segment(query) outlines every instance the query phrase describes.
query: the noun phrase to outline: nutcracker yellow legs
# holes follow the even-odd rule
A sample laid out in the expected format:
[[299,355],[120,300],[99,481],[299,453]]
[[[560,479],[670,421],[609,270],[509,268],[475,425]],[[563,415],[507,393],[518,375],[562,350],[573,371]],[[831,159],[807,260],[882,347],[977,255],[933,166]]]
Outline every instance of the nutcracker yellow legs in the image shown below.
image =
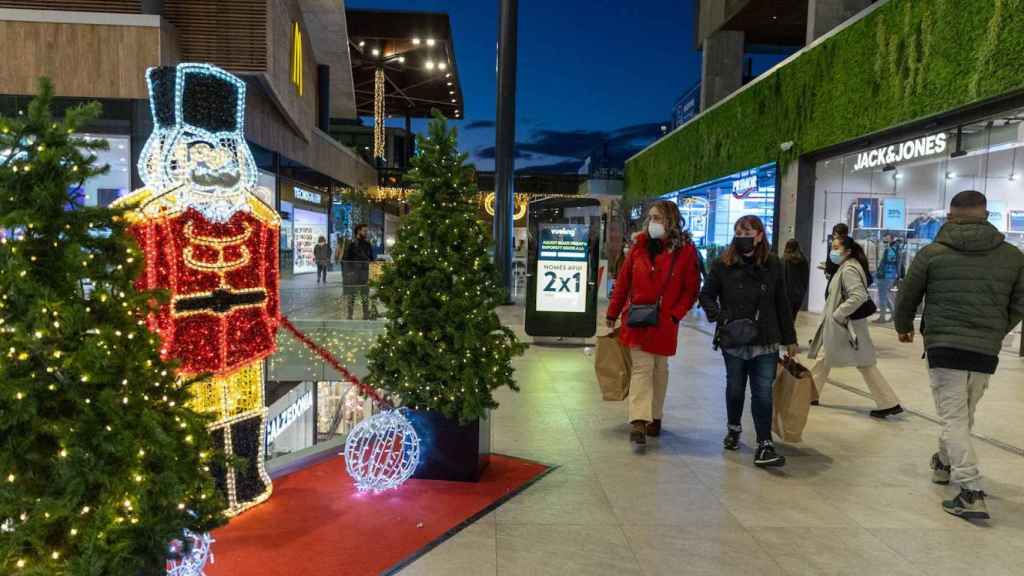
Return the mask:
[[264,465],[264,451],[266,419],[263,390],[263,360],[251,363],[227,375],[216,375],[191,385],[192,400],[189,405],[198,412],[215,415],[216,421],[209,426],[216,445],[223,450],[227,459],[241,458],[245,461],[237,466],[229,464],[224,470],[213,470],[217,486],[225,492],[229,504],[226,515],[234,516],[268,499],[272,491],[272,485]]

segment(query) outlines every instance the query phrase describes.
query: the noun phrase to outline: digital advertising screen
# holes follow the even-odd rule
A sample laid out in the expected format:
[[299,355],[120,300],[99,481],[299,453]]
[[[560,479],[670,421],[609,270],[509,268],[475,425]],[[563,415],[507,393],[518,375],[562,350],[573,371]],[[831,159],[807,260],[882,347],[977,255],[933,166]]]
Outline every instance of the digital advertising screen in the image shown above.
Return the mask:
[[542,312],[562,312],[583,313],[587,311],[589,243],[589,226],[581,224],[554,224],[547,223],[539,225],[539,250],[537,262],[536,310]]

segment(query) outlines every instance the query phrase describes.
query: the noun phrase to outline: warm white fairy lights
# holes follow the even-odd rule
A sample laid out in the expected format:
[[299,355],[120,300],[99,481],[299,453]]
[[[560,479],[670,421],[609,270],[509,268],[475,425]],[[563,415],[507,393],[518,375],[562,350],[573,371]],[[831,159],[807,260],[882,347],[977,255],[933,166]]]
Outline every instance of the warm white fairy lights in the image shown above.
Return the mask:
[[[145,145],[138,161],[138,172],[148,188],[158,191],[170,190],[186,184],[189,192],[180,194],[177,199],[182,208],[193,207],[215,222],[226,222],[236,211],[249,209],[245,191],[256,188],[258,173],[252,153],[244,139],[244,128],[246,87],[243,81],[221,69],[208,64],[184,63],[176,67],[174,92],[175,105],[173,126],[156,126]],[[210,76],[232,85],[236,92],[234,130],[214,132],[186,122],[183,93],[188,80],[197,76]],[[154,67],[147,71],[151,110],[154,118],[158,118],[154,95]]]
[[211,547],[214,540],[209,533],[198,534],[185,529],[183,533],[183,540],[174,540],[168,549],[171,559],[167,560],[166,571],[167,576],[205,576],[204,568],[209,564],[215,563]]
[[385,155],[385,129],[384,125],[385,115],[385,73],[383,68],[378,67],[375,72],[374,95],[374,158],[384,159]]
[[410,478],[419,464],[420,452],[420,440],[410,422],[400,410],[387,410],[374,415],[359,423],[350,433],[347,439],[345,450],[346,469],[360,492],[370,491],[377,493],[397,488]]

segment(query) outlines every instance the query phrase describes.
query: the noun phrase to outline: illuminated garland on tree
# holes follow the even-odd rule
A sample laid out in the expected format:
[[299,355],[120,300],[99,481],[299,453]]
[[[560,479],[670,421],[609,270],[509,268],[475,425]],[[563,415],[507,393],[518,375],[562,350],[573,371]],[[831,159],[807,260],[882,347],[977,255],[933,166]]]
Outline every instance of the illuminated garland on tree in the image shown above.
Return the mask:
[[504,386],[517,390],[511,360],[525,351],[512,330],[502,324],[495,309],[506,300],[488,251],[488,234],[478,217],[477,191],[471,167],[465,165],[466,156],[459,153],[455,133],[439,113],[429,124],[429,137],[418,139],[419,154],[412,160],[413,169],[406,178],[419,191],[411,197],[411,211],[403,221],[396,246],[391,249],[392,262],[385,264],[376,295],[389,312],[386,332],[369,353],[369,383],[401,399],[403,405],[414,409],[439,412],[464,424],[486,416],[487,411],[497,407],[492,390]]
[[0,205],[0,347],[4,351],[0,375],[0,574],[16,576],[52,576],[58,574],[157,574],[165,570],[166,544],[186,529],[201,534],[221,524],[224,503],[217,494],[210,470],[219,464],[205,418],[188,407],[189,391],[175,376],[175,365],[162,359],[160,338],[146,329],[145,317],[162,295],[133,289],[132,282],[142,271],[142,251],[127,232],[123,211],[81,205],[81,183],[108,170],[93,165],[105,144],[74,135],[101,114],[98,104],[69,108],[61,121],[51,116],[52,85],[43,80],[39,94],[22,117],[0,120]]

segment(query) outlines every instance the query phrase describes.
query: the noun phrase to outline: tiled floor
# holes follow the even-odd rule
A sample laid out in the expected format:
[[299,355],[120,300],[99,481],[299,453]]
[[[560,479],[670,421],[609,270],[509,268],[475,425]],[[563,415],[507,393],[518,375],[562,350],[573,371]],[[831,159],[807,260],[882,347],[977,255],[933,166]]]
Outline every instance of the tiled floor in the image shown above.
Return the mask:
[[[746,421],[743,450],[724,455],[720,445],[724,427],[723,366],[705,334],[691,326],[681,329],[681,355],[672,360],[664,436],[641,451],[629,447],[623,404],[602,402],[593,375],[592,360],[583,349],[533,347],[517,364],[521,392],[500,391],[501,408],[493,414],[493,450],[559,465],[555,472],[411,565],[402,574],[459,575],[629,575],[920,574],[1020,574],[1024,559],[1024,458],[982,442],[978,444],[994,519],[987,525],[974,525],[944,514],[938,502],[952,491],[929,483],[928,459],[934,449],[938,427],[925,418],[909,415],[884,423],[868,418],[869,400],[835,385],[827,390],[820,408],[813,408],[803,444],[781,447],[790,464],[777,471],[762,471],[752,466],[752,422]],[[927,413],[930,401],[923,367],[882,338],[883,364],[906,403]],[[1007,356],[1003,374],[993,388],[1020,386],[1020,361]],[[854,372],[836,371],[835,379],[863,389]],[[994,405],[1000,394],[1019,397],[1020,390],[993,391]],[[1023,429],[1019,413],[1005,430]],[[519,315],[514,310],[507,314],[513,325]]]
[[[907,408],[926,417],[908,415],[882,423],[866,416],[872,404],[863,394],[866,388],[854,370],[834,370],[821,407],[812,409],[803,444],[781,447],[790,464],[778,471],[757,470],[751,463],[752,424],[747,417],[743,450],[723,455],[724,380],[721,356],[711,350],[707,327],[695,313],[680,330],[681,354],[672,360],[664,436],[639,452],[628,445],[624,404],[601,402],[593,374],[592,359],[584,349],[534,346],[516,364],[521,392],[499,391],[500,409],[493,413],[493,450],[558,465],[558,470],[412,564],[402,574],[455,575],[636,575],[923,574],[1023,574],[1024,561],[1024,456],[1024,360],[1006,354],[978,412],[977,432],[1017,449],[1016,453],[978,442],[993,521],[979,526],[945,515],[938,502],[953,491],[929,484],[928,459],[934,450],[938,430],[919,345],[899,345],[890,328],[872,328],[880,355],[879,364]],[[311,332],[322,331],[330,346],[350,355],[344,360],[362,371],[361,350],[384,323],[343,320],[340,275],[334,273],[327,286],[316,286],[312,275],[282,281],[282,310]],[[310,370],[313,359],[290,358],[285,346],[275,368]],[[502,309],[503,320],[522,334],[522,308]],[[804,314],[800,323],[801,342],[810,341],[817,318]]]

